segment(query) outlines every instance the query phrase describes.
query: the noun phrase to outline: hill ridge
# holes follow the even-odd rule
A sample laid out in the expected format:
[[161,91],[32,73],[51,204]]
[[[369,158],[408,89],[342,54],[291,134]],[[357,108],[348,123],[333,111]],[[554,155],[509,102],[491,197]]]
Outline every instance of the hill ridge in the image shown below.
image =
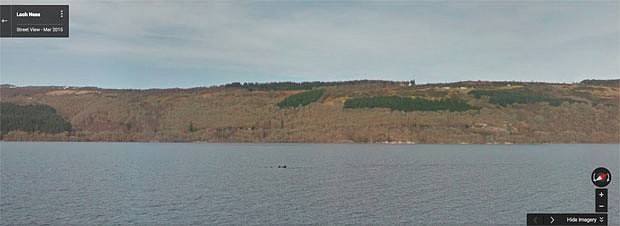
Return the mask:
[[[51,106],[70,123],[73,130],[55,134],[14,130],[2,135],[3,140],[105,141],[176,142],[310,142],[325,143],[344,142],[367,143],[601,143],[620,143],[620,79],[608,80],[585,80],[579,83],[550,83],[507,81],[464,81],[451,83],[417,84],[413,81],[362,80],[337,82],[234,83],[208,87],[133,90],[127,89],[105,89],[93,87],[42,86],[17,87],[4,84],[0,86],[0,102],[24,105],[41,104]],[[321,90],[311,95],[301,96],[304,104],[277,105],[291,96],[313,90]],[[359,104],[354,107],[344,107],[350,100],[385,101],[371,105]],[[451,111],[448,106],[458,107],[459,111]],[[455,100],[441,105],[441,100]],[[422,107],[432,102],[434,107]],[[407,103],[407,108],[400,107]]]

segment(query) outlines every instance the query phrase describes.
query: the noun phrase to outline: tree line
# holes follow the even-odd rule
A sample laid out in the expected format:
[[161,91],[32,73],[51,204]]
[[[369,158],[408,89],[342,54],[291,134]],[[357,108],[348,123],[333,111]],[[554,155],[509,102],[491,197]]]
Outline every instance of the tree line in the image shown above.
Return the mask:
[[373,97],[365,97],[349,99],[345,101],[344,108],[388,108],[392,110],[405,111],[440,111],[445,110],[453,112],[457,111],[458,112],[470,110],[475,110],[480,108],[472,106],[461,100],[455,98],[435,100],[431,100],[419,98],[414,98],[398,96],[377,96]]
[[28,132],[33,132],[37,131],[47,133],[59,133],[72,130],[72,125],[59,115],[55,109],[50,106],[41,104],[33,105],[18,105],[10,103],[0,103],[0,129],[2,134],[6,134],[10,131],[18,130]]
[[580,84],[589,85],[610,86],[613,87],[620,87],[620,79],[601,80],[592,79],[588,79],[580,82]]
[[[369,84],[381,84],[388,85],[401,84],[406,82],[398,81],[372,80],[354,80],[350,81],[345,81],[323,82],[319,81],[301,82],[279,82],[261,83],[245,82],[243,83],[239,82],[235,82],[228,84],[224,85],[224,87],[231,88],[245,88],[251,91],[257,90],[262,91],[270,91],[293,90],[310,90],[314,88],[327,86],[346,85]],[[415,80],[410,80],[412,81],[407,81],[407,83],[415,84]]]

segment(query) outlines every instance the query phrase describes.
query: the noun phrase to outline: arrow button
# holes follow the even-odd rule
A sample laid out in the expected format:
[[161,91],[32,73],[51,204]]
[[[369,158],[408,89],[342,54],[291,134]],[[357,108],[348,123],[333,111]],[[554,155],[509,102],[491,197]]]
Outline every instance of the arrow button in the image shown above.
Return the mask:
[[527,214],[527,225],[544,225],[544,216],[543,216],[539,214]]

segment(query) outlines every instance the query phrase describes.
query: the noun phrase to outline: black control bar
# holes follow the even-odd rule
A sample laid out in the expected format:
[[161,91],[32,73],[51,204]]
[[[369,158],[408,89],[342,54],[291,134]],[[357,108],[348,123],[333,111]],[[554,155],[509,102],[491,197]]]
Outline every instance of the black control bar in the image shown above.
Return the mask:
[[596,189],[595,192],[595,212],[608,212],[608,206],[607,208],[608,202],[607,193],[608,195],[607,189]]
[[602,214],[582,213],[531,213],[527,215],[527,225],[608,225],[606,213]]
[[0,37],[69,37],[69,5],[0,5]]

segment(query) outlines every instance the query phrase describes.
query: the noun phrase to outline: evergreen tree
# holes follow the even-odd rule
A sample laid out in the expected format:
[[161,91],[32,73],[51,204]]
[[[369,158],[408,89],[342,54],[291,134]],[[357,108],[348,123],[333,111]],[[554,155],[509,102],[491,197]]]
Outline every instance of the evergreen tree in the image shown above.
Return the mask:
[[504,107],[514,104],[528,104],[542,102],[546,102],[553,106],[558,106],[565,102],[571,103],[580,102],[570,98],[559,98],[547,97],[543,95],[528,89],[515,89],[513,90],[473,90],[468,93],[479,99],[483,96],[489,97],[489,103],[490,103]]
[[390,108],[391,110],[406,111],[439,111],[443,110],[454,111],[465,111],[475,109],[479,109],[455,98],[436,100],[430,100],[419,98],[415,98],[396,96],[378,96],[374,97],[366,97],[349,99],[345,101],[344,108]]
[[316,90],[308,91],[292,95],[277,103],[277,106],[281,108],[288,107],[293,107],[304,106],[316,101],[323,95],[324,91],[325,90],[319,89]]
[[55,109],[47,105],[18,105],[10,103],[0,103],[0,129],[2,134],[6,134],[10,131],[17,130],[28,132],[33,132],[38,131],[48,133],[59,133],[72,130],[72,125],[68,122],[57,113]]

